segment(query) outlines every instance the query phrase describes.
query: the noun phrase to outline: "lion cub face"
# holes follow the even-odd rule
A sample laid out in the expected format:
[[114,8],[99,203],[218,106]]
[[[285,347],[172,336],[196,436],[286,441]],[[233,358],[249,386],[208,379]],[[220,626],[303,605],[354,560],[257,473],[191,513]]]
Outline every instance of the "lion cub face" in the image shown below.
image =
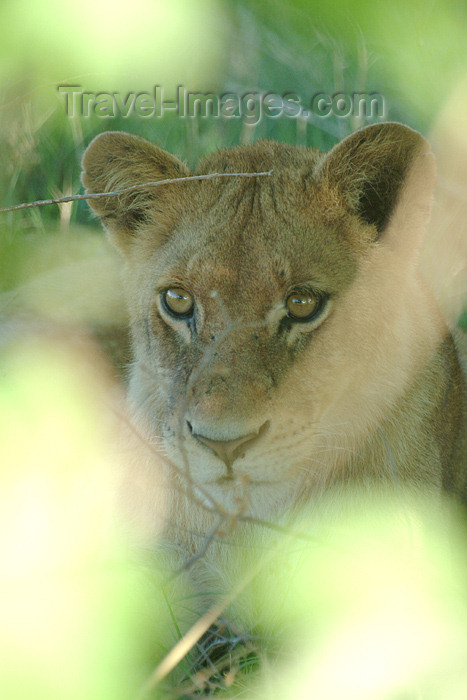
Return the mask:
[[[418,134],[396,123],[370,127],[349,137],[327,154],[266,142],[221,152],[204,160],[194,174],[273,171],[270,175],[248,178],[230,177],[180,182],[132,190],[121,197],[90,200],[127,262],[127,290],[135,358],[130,392],[171,462],[224,503],[233,504],[241,498],[252,501],[267,493],[278,501],[305,479],[321,482],[377,423],[402,390],[415,358],[407,349],[407,308],[419,298],[412,272],[431,192],[432,166],[425,142]],[[126,134],[109,132],[96,138],[83,156],[83,182],[89,192],[113,191],[143,183],[192,175],[179,160],[144,140]]]

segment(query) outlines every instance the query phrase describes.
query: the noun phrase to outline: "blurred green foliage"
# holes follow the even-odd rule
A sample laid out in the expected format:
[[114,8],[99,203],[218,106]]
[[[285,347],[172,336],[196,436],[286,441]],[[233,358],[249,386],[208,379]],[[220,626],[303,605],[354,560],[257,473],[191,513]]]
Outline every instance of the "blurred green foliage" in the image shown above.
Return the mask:
[[[79,8],[69,0],[52,2],[4,0],[0,12],[0,206],[80,193],[80,157],[93,137],[104,130],[123,130],[146,137],[194,165],[201,156],[213,150],[265,138],[327,150],[340,138],[378,117],[328,116],[263,118],[254,126],[240,118],[180,117],[168,111],[161,117],[144,118],[134,113],[106,118],[95,116],[66,116],[65,96],[56,90],[59,85],[77,85],[90,92],[119,92],[124,100],[129,92],[153,92],[155,84],[163,87],[165,99],[174,99],[178,84],[193,92],[234,93],[296,93],[305,107],[316,93],[379,93],[385,100],[386,119],[400,121],[428,135],[467,74],[465,46],[467,5],[461,0],[374,2],[365,0],[324,3],[313,0],[207,0],[197,3],[186,0],[135,0],[130,4],[85,1]],[[35,268],[32,239],[52,228],[69,233],[77,224],[95,227],[85,201],[0,214],[0,288],[13,288],[24,279],[24,259],[29,257],[27,267]],[[446,118],[453,136],[464,131],[465,102]],[[31,256],[26,253],[31,240]]]
[[[126,130],[154,141],[193,165],[204,153],[266,137],[325,150],[356,128],[376,119],[309,115],[307,119],[265,117],[252,127],[243,118],[181,117],[167,111],[162,117],[142,117],[133,113],[126,117],[66,116],[64,95],[57,91],[58,85],[77,85],[91,92],[119,92],[124,98],[130,92],[153,92],[155,84],[163,86],[165,99],[173,99],[178,84],[193,92],[297,94],[305,106],[316,93],[379,93],[384,97],[387,120],[401,121],[428,135],[445,104],[467,74],[467,61],[464,47],[467,22],[467,5],[461,0],[354,2],[321,3],[315,0],[208,0],[200,4],[185,0],[135,0],[130,4],[86,1],[78,8],[70,0],[49,2],[3,0],[0,17],[0,206],[80,192],[80,159],[88,142],[103,130]],[[93,225],[87,205],[84,201],[0,215],[0,229],[10,253],[0,264],[2,287],[16,284],[14,257],[22,257],[23,243],[15,250],[18,238],[59,226],[62,232],[77,224]],[[453,113],[450,126],[455,133],[457,120],[464,116]]]
[[[238,119],[199,118],[183,119],[169,113],[160,118],[123,117],[109,118],[70,118],[65,115],[64,98],[56,89],[59,84],[76,84],[93,91],[152,91],[154,84],[162,85],[169,97],[179,83],[189,90],[244,93],[251,92],[297,93],[305,103],[317,92],[379,92],[385,97],[388,119],[405,122],[426,133],[448,95],[467,70],[464,48],[467,8],[460,0],[421,2],[351,2],[325,3],[314,1],[211,0],[201,3],[136,0],[132,4],[84,2],[79,9],[72,2],[18,2],[3,0],[0,30],[0,189],[2,206],[79,191],[79,158],[86,145],[94,135],[106,129],[127,130],[154,140],[193,164],[203,154],[217,148],[264,137],[326,149],[358,125],[352,118],[312,118],[305,124],[293,118],[264,119],[255,127],[247,127]],[[2,217],[2,226],[34,229],[60,216],[56,206]],[[89,221],[84,201],[71,207],[71,223]]]

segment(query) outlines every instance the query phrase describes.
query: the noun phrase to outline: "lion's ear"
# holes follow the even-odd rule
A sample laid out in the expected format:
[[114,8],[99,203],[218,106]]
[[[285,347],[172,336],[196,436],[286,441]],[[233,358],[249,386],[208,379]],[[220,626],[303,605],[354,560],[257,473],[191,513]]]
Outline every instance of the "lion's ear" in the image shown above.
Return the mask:
[[[81,179],[87,194],[121,191],[126,188],[145,183],[183,177],[190,174],[186,166],[174,156],[143,139],[123,132],[106,132],[97,136],[89,145],[83,156]],[[150,224],[159,230],[170,225],[177,210],[176,201],[180,191],[175,183],[166,185],[136,188],[117,196],[102,197],[88,200],[89,205],[100,217],[114,244],[123,251],[127,250],[140,226]]]
[[337,190],[341,200],[367,224],[373,225],[375,229],[374,240],[378,239],[396,223],[406,224],[419,231],[425,226],[429,216],[435,173],[434,159],[428,142],[417,132],[399,123],[384,123],[364,128],[354,133],[335,146],[324,159],[317,174],[319,180],[324,186]]

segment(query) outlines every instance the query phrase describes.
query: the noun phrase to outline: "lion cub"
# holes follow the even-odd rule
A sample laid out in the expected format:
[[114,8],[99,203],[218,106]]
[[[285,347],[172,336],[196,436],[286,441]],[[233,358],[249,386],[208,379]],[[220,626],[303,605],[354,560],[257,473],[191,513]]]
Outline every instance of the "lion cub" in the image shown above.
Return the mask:
[[131,189],[120,196],[88,200],[126,261],[126,286],[134,357],[129,390],[134,407],[144,416],[152,445],[156,439],[169,464],[169,511],[175,540],[193,554],[201,543],[192,533],[209,533],[218,513],[275,520],[301,504],[315,504],[322,495],[349,485],[433,492],[443,489],[465,495],[465,400],[462,374],[453,339],[417,271],[418,256],[429,214],[435,167],[428,143],[416,132],[395,122],[366,127],[343,140],[328,153],[266,141],[221,151],[204,159],[193,173],[177,158],[145,140],[125,133],[109,132],[97,136],[84,154],[82,181],[88,193],[116,191],[139,184],[200,174],[273,171],[270,175],[204,179]]

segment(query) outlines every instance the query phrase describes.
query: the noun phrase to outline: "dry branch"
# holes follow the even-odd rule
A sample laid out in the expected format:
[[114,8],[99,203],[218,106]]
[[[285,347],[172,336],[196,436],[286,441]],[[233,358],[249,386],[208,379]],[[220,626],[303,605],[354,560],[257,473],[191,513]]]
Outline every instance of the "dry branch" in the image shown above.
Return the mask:
[[108,192],[67,196],[59,198],[33,201],[35,202],[24,203],[4,208],[0,208],[0,213],[2,213],[41,206],[64,203],[73,201],[93,199],[104,197],[119,196],[129,191],[151,186],[158,186],[172,183],[226,177],[252,177],[267,176],[272,174],[272,169],[268,171],[249,173],[240,172],[238,173],[211,173],[203,175],[187,176],[179,178],[174,178],[144,183],[133,185],[117,192]]

